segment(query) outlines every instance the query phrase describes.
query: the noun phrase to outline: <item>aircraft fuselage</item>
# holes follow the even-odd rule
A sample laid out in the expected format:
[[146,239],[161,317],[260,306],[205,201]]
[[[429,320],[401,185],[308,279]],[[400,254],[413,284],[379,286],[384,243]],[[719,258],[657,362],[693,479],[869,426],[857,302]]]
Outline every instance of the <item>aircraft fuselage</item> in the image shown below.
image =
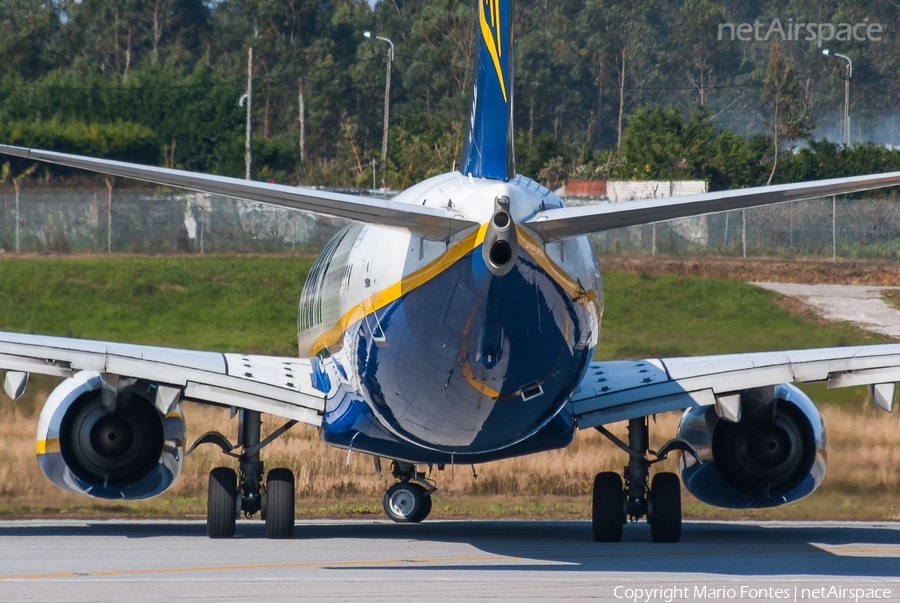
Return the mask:
[[[586,236],[546,244],[532,231],[517,225],[540,209],[563,205],[551,191],[521,177],[509,182],[473,179],[452,172],[418,184],[393,200],[451,209],[482,226],[445,241],[430,241],[404,230],[368,225],[349,225],[332,239],[315,262],[302,292],[298,321],[300,356],[320,356],[316,369],[323,389],[344,389],[327,406],[321,436],[329,444],[415,462],[448,463],[477,462],[565,446],[573,438],[574,426],[565,404],[594,354],[602,311],[602,282],[596,258]],[[501,235],[511,239],[513,257],[503,270],[484,247],[498,238],[491,221],[499,198],[513,220]]]

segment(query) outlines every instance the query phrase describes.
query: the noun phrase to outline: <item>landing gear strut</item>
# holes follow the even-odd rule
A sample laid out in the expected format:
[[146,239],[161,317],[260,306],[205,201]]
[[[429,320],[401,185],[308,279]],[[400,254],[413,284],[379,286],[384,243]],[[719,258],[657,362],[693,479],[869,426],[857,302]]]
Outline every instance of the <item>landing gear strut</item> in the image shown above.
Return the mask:
[[648,425],[647,417],[628,420],[628,444],[624,443],[602,426],[595,428],[630,455],[625,471],[625,483],[617,473],[611,472],[600,473],[595,477],[592,504],[592,525],[594,539],[599,542],[618,542],[622,539],[623,525],[630,519],[633,523],[646,516],[651,529],[651,536],[655,542],[672,543],[679,541],[681,534],[681,499],[680,480],[676,474],[667,472],[657,473],[653,478],[652,483],[648,484],[650,466],[665,459],[669,452],[678,449],[696,456],[696,452],[690,444],[683,440],[677,439],[670,440],[657,452],[649,449]]
[[[261,417],[258,411],[240,410],[240,419],[238,445],[231,445],[223,435],[217,432],[210,432],[200,437],[187,452],[186,456],[202,443],[213,443],[219,446],[225,454],[239,460],[239,476],[232,468],[218,467],[212,470],[209,477],[207,520],[207,533],[210,538],[230,538],[234,536],[236,520],[242,512],[247,519],[260,511],[266,526],[266,536],[273,539],[292,538],[294,533],[295,484],[293,472],[289,469],[279,468],[270,470],[263,486],[264,465],[260,459],[260,450],[294,425],[297,421],[290,421],[261,441]],[[243,448],[239,454],[232,452],[238,448]]]
[[389,489],[384,496],[383,503],[385,512],[390,519],[399,523],[418,523],[426,519],[432,509],[432,502],[431,495],[437,489],[425,479],[425,474],[417,471],[416,465],[400,461],[393,461],[392,466],[392,475],[400,481]]

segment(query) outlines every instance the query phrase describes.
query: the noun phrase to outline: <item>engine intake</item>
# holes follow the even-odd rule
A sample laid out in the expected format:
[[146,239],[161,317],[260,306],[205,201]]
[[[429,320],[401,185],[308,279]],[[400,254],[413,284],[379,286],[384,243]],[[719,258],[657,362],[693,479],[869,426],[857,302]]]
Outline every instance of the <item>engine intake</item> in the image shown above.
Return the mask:
[[680,463],[683,481],[688,490],[702,501],[715,506],[737,508],[753,508],[777,506],[803,498],[820,486],[825,474],[825,430],[820,413],[810,399],[794,385],[784,385],[741,392],[741,419],[735,423],[720,418],[713,407],[692,408],[686,411],[679,426],[679,435],[695,446],[702,463],[698,462],[688,455],[683,456]]
[[[157,386],[144,380],[134,380],[114,392],[103,392],[106,386],[97,372],[81,371],[58,386],[52,393],[44,406],[38,423],[37,442],[38,459],[43,473],[51,482],[70,492],[104,499],[144,499],[161,493],[172,485],[181,471],[185,430],[184,418],[177,404],[172,404],[164,416],[155,403]],[[112,393],[115,399],[104,402],[104,393]]]

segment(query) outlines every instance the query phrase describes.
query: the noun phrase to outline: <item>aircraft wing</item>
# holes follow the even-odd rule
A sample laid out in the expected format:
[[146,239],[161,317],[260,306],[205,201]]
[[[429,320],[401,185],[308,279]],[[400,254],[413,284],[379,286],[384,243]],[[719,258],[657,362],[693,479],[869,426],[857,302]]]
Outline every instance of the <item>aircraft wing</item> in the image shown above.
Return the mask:
[[885,174],[861,176],[734,190],[721,191],[696,195],[648,199],[564,208],[557,208],[540,211],[524,223],[542,235],[545,240],[556,240],[619,228],[649,224],[675,219],[773,204],[847,194],[900,185],[900,171]]
[[874,401],[882,409],[890,411],[894,396],[894,383],[900,380],[900,344],[877,345],[659,359],[592,362],[579,386],[571,396],[571,403],[578,427],[584,429],[667,411],[699,406],[721,405],[726,407],[735,399],[729,397],[743,390],[785,383],[826,382],[829,388],[875,384]]
[[455,233],[477,225],[453,211],[395,202],[391,200],[360,196],[219,176],[128,163],[4,145],[0,145],[0,153],[45,162],[174,187],[267,204],[277,207],[363,222],[402,228],[414,231],[427,239],[447,240]]
[[0,332],[0,369],[68,378],[81,369],[122,377],[144,379],[179,390],[185,399],[258,411],[317,426],[321,426],[326,394],[313,387],[311,359],[307,359],[197,351],[4,332]]

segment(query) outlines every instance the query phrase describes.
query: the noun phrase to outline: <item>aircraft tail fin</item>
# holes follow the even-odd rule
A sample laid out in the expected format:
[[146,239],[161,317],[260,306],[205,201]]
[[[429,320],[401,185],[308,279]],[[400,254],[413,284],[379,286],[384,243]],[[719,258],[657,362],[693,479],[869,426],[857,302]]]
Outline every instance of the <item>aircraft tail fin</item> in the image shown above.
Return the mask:
[[474,177],[507,180],[515,176],[513,114],[513,0],[476,0],[476,35],[475,72],[470,110],[460,172]]

